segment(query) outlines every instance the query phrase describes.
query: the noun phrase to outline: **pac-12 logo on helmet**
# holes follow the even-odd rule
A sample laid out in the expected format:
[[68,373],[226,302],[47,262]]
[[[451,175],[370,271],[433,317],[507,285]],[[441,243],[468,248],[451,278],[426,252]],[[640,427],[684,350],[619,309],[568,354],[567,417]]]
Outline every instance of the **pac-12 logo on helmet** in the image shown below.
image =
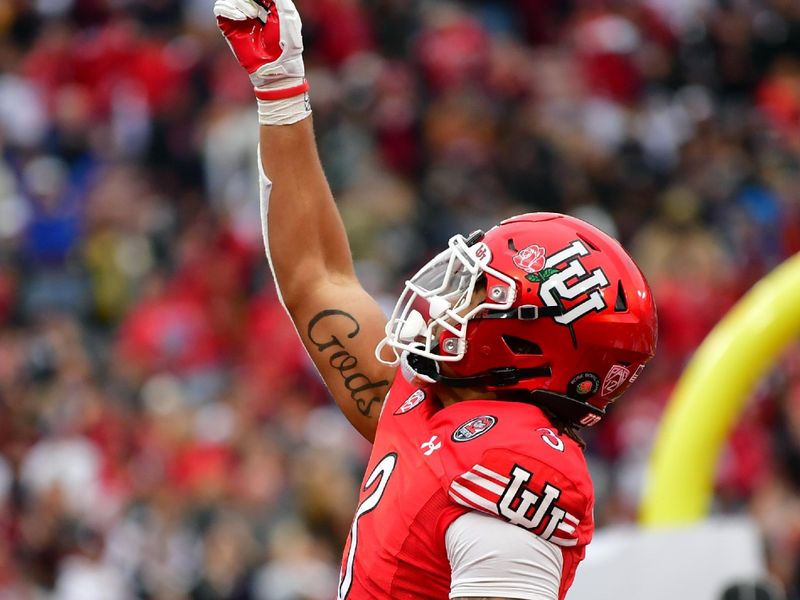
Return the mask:
[[623,365],[616,364],[618,365],[613,365],[607,374],[603,382],[601,394],[603,396],[607,396],[612,394],[624,384],[631,374],[630,369]]

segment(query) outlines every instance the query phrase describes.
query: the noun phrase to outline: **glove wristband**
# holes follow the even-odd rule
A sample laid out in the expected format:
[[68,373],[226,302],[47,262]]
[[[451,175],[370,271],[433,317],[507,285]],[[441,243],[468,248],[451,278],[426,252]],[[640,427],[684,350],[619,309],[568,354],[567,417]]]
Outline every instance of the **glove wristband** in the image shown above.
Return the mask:
[[256,99],[264,101],[270,101],[286,99],[305,94],[309,89],[308,81],[304,80],[301,84],[290,87],[275,89],[254,88]]
[[295,85],[276,88],[255,88],[258,107],[259,125],[290,125],[302,120],[311,115],[311,107],[308,95],[309,85],[305,79],[295,78],[294,81],[301,81]]

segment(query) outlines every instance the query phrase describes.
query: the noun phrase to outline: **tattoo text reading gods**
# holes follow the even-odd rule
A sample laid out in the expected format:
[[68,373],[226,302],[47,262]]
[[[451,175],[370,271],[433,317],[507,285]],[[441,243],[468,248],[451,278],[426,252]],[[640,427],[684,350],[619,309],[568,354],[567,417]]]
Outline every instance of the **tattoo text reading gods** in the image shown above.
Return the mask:
[[307,330],[307,336],[321,354],[329,350],[333,351],[328,358],[328,364],[340,373],[346,388],[355,402],[359,412],[366,416],[370,416],[372,405],[376,403],[380,406],[383,396],[378,389],[388,385],[388,380],[373,382],[364,374],[358,371],[358,359],[349,353],[344,345],[336,336],[331,335],[326,339],[321,340],[315,337],[315,330],[325,319],[345,319],[351,322],[347,325],[351,331],[346,334],[348,339],[356,338],[360,330],[360,326],[353,316],[343,311],[334,309],[329,309],[320,312],[310,320]]

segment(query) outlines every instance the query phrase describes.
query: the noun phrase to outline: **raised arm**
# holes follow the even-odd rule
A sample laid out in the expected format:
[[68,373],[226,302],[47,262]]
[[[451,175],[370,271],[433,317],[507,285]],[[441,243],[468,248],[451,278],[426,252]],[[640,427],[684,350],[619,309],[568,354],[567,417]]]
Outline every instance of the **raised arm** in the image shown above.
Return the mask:
[[395,370],[378,362],[374,356],[374,349],[384,334],[386,319],[376,302],[365,292],[356,277],[345,231],[320,163],[314,138],[307,85],[304,76],[300,18],[291,0],[217,0],[214,10],[219,26],[241,65],[249,74],[257,96],[260,128],[261,204],[265,246],[281,298],[307,349],[339,407],[357,430],[369,440],[373,439],[381,406]]

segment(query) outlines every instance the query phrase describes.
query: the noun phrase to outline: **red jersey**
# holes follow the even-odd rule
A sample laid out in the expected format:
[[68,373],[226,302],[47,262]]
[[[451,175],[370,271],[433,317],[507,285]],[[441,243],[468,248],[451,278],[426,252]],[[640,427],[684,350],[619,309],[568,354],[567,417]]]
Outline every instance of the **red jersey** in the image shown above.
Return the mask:
[[416,388],[398,374],[383,408],[353,524],[345,546],[338,595],[339,600],[447,600],[450,594],[451,570],[445,546],[445,532],[457,518],[470,511],[482,511],[514,524],[560,547],[563,558],[559,600],[565,596],[593,533],[593,489],[581,447],[566,436],[559,436],[540,409],[526,403],[492,400],[467,400],[443,408],[425,389]]

